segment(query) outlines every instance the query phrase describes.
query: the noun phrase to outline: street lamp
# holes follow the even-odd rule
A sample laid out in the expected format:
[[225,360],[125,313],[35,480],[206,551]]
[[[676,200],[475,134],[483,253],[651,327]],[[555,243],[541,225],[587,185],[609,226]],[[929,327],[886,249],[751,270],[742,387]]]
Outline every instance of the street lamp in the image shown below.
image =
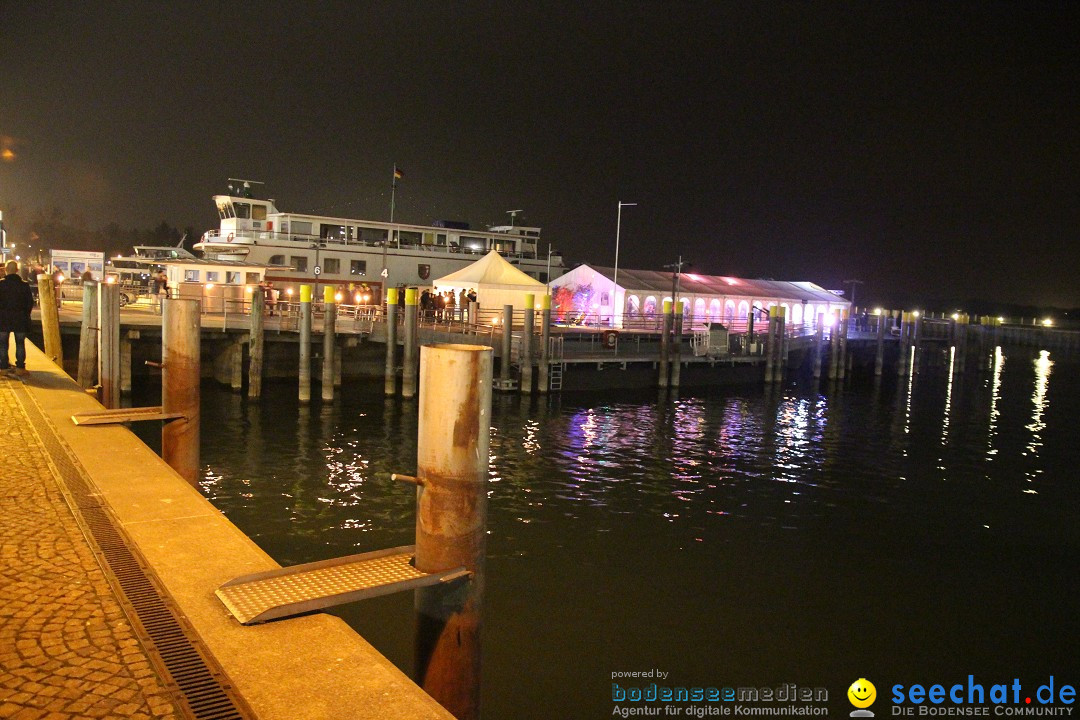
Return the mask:
[[617,205],[617,223],[614,270],[612,297],[613,315],[613,325],[615,320],[617,297],[618,255],[619,257],[619,245],[621,229],[621,211],[624,206],[635,206],[638,204],[619,201]]

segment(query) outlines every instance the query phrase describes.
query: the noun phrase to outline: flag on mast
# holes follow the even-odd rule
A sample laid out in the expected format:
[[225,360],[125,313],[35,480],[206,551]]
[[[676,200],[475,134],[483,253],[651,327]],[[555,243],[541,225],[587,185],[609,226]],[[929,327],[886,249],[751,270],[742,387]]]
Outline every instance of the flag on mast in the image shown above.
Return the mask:
[[403,173],[395,163],[393,173],[393,178],[395,181],[403,178]]

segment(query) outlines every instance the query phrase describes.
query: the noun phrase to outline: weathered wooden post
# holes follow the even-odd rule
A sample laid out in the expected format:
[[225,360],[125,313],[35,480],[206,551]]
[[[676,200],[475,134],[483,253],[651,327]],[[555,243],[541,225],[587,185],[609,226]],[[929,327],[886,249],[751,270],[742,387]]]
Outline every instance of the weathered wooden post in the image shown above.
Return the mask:
[[162,431],[162,458],[179,474],[192,485],[197,485],[199,477],[200,391],[200,302],[196,299],[177,298],[163,300],[162,339],[162,409],[164,413],[180,413],[183,417],[164,424]]
[[900,315],[899,351],[899,355],[897,367],[897,375],[900,377],[907,375],[907,367],[909,355],[908,349],[909,345],[910,323],[909,313],[902,311]]
[[97,372],[98,316],[98,284],[94,282],[84,282],[83,288],[82,323],[80,334],[80,341],[78,375],[77,380],[80,386],[86,389],[91,387],[95,384]]
[[249,338],[249,378],[248,397],[256,398],[261,396],[263,362],[265,337],[264,330],[265,296],[261,288],[257,288],[252,298]]
[[957,321],[956,328],[956,352],[954,358],[954,371],[960,374],[964,373],[966,364],[966,355],[968,320],[968,315],[960,315]]
[[310,402],[311,393],[310,389],[311,379],[311,343],[312,321],[312,285],[300,285],[299,345],[298,398],[300,403],[306,403]]
[[63,358],[62,345],[59,327],[58,310],[54,286],[51,277],[46,274],[39,274],[37,279],[39,294],[39,303],[45,351],[46,356],[63,370]]
[[403,365],[402,376],[402,397],[411,398],[416,396],[418,349],[418,300],[416,287],[405,289]]
[[427,345],[421,348],[417,465],[417,495],[415,565],[418,571],[431,573],[464,567],[472,576],[449,586],[438,585],[416,590],[416,678],[419,685],[459,720],[475,720],[480,717],[481,631],[484,581],[490,413],[492,394],[492,348],[472,345]]
[[526,395],[531,395],[532,391],[533,363],[533,342],[535,303],[535,295],[526,293],[523,329],[521,339],[521,356],[520,393]]
[[108,409],[120,408],[121,386],[120,311],[120,290],[117,284],[107,283],[100,286],[98,296],[98,314],[99,334],[98,355],[99,361],[98,376],[101,389],[101,402]]
[[816,330],[814,344],[812,371],[813,378],[819,379],[821,375],[822,353],[824,329],[824,313],[818,313],[816,319]]
[[913,349],[911,364],[909,372],[917,374],[920,370],[922,351],[921,342],[923,334],[924,315],[917,310],[911,313],[912,320],[911,325],[911,333],[910,342]]
[[541,330],[538,387],[538,393],[545,394],[549,391],[550,351],[551,296],[546,294],[541,297]]
[[774,382],[782,382],[786,373],[789,354],[789,341],[786,322],[786,309],[780,306],[778,320],[778,334],[779,336],[778,349],[779,354],[774,369]]
[[764,379],[766,384],[773,382],[773,371],[775,358],[778,354],[776,346],[777,306],[769,307],[768,322],[765,345],[765,372]]
[[676,388],[680,386],[681,378],[681,345],[683,325],[683,304],[680,300],[679,302],[674,303],[672,316],[673,320],[673,328],[671,346],[671,371],[670,386]]
[[502,325],[501,352],[500,371],[500,390],[504,391],[510,389],[510,373],[512,346],[512,338],[513,306],[508,304],[503,306]]
[[669,386],[669,351],[670,337],[672,329],[672,300],[664,300],[662,305],[663,317],[662,327],[660,339],[660,349],[659,372],[658,387],[665,388]]
[[830,316],[832,321],[829,327],[829,360],[827,375],[829,380],[834,380],[837,378],[839,357],[839,337],[840,319],[836,316]]
[[846,377],[847,359],[847,345],[849,325],[849,311],[846,309],[840,311],[840,316],[838,320],[839,334],[838,352],[839,358],[838,363],[837,378],[842,380]]
[[324,315],[323,358],[321,380],[321,400],[333,402],[334,398],[334,367],[336,352],[336,318],[337,314],[336,299],[336,287],[327,284],[324,288]]
[[384,395],[391,396],[396,395],[396,360],[397,338],[397,306],[398,292],[396,288],[387,288],[385,323],[386,356],[384,378]]
[[884,345],[884,334],[886,317],[883,312],[877,316],[875,359],[875,376],[881,376],[883,371]]

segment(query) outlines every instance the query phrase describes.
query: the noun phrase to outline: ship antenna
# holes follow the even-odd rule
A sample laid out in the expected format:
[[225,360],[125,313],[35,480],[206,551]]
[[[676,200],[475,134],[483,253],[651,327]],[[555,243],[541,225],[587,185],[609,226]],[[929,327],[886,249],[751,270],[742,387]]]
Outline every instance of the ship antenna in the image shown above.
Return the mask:
[[517,214],[524,212],[524,209],[518,209],[516,210],[511,210],[506,213],[510,215],[510,226],[513,227]]
[[[230,183],[229,187],[231,195],[234,191],[233,182],[239,183],[243,183],[242,187],[245,197],[250,198],[252,197],[251,186],[253,184],[260,185],[264,185],[265,182],[246,179],[236,178],[232,178],[228,178]],[[239,190],[241,186],[237,185],[236,189]]]

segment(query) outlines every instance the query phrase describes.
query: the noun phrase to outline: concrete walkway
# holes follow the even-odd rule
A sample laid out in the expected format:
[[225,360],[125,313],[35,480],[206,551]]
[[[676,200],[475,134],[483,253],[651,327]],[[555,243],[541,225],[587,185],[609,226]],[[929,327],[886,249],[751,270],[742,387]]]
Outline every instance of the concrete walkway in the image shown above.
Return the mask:
[[3,449],[0,470],[0,718],[60,720],[64,718],[171,718],[180,716],[133,631],[58,487],[47,453],[17,399],[15,390],[18,380],[0,377],[0,445]]
[[[280,567],[124,426],[74,426],[70,415],[103,408],[28,342],[28,379],[0,378],[0,718],[30,719],[191,717],[196,704],[218,703],[195,667],[167,636],[154,649],[151,644],[165,624],[161,615],[144,615],[148,594],[117,596],[112,588],[131,584],[130,564],[118,580],[114,573],[118,545],[137,555],[164,615],[177,617],[192,653],[202,656],[211,681],[235,696],[237,712],[228,716],[274,720],[452,720],[452,716],[337,617],[316,613],[251,627],[240,626],[213,593],[233,577]],[[110,545],[102,566],[98,564],[103,536]]]

